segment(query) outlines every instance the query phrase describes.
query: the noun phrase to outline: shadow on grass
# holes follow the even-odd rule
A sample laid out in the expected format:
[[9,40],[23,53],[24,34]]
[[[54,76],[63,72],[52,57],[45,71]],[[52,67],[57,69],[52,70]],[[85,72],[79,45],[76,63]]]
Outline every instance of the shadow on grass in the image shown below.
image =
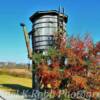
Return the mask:
[[[43,95],[44,97],[41,97],[41,95],[40,92],[36,90],[36,91],[34,89],[24,86],[18,84],[1,84],[2,85],[2,87],[5,87],[9,89],[12,89],[12,91],[10,91],[11,94],[17,94],[18,95],[24,96],[24,99],[28,99],[28,100],[49,100],[49,99],[41,99],[41,98],[45,98],[47,94],[46,93]],[[33,94],[33,93],[35,93]],[[52,100],[50,99],[50,100]],[[14,90],[14,91],[13,90]],[[55,100],[55,99],[54,100]]]
[[[4,87],[8,88],[8,89],[12,89],[12,91],[9,92],[14,92],[19,94],[21,94],[26,91],[29,93],[32,91],[32,88],[29,88],[30,87],[23,86],[18,84],[1,84]],[[14,90],[14,91],[13,91]]]

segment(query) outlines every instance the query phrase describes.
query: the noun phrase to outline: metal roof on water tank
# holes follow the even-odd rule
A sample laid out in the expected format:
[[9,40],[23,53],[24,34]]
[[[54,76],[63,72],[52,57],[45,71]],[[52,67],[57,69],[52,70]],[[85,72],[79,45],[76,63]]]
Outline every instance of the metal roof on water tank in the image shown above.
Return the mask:
[[33,22],[40,17],[44,15],[57,15],[58,17],[59,14],[62,15],[66,23],[67,23],[68,17],[69,16],[62,14],[64,13],[59,13],[59,11],[55,10],[50,10],[48,11],[38,11],[31,16],[30,18],[31,22]]

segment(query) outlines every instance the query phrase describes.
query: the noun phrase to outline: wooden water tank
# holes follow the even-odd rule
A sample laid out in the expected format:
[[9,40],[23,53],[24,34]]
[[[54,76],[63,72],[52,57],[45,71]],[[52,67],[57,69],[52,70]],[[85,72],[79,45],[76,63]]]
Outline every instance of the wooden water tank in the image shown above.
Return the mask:
[[62,15],[62,18],[63,26],[62,26],[65,31],[66,31],[67,16],[64,16],[66,15],[59,13],[61,14],[58,13],[60,12],[53,10],[55,11],[41,11],[37,12],[30,17],[30,19],[32,23],[32,33],[31,31],[32,37],[32,42],[33,50],[36,51],[41,50],[39,51],[46,49],[47,49],[54,44],[54,37],[53,39],[54,33],[57,33],[58,29],[58,23],[60,24],[60,22],[58,22],[58,19],[59,15],[61,15]]

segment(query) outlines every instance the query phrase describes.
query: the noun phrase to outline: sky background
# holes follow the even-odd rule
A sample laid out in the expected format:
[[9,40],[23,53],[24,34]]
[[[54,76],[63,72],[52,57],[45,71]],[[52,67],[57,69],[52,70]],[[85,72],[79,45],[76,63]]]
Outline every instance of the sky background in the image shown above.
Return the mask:
[[2,61],[22,63],[26,63],[30,61],[27,58],[27,51],[24,38],[23,32],[21,27],[20,26],[20,22],[24,22],[27,26],[28,31],[31,31],[31,25],[32,25],[29,19],[29,18],[35,11],[48,10],[57,10],[60,4],[61,5],[65,8],[65,12],[67,16],[68,15],[67,31],[69,35],[69,36],[73,34],[75,35],[77,34],[81,34],[81,36],[86,33],[90,33],[94,41],[95,42],[100,41],[100,0],[0,0],[0,62]]

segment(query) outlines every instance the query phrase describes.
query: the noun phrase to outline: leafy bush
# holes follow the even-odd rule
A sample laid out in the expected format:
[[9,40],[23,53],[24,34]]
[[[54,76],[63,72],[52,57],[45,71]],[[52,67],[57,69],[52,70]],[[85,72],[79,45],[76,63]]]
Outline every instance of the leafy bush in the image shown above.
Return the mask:
[[[77,91],[83,89],[88,92],[88,91],[92,91],[91,85],[93,85],[94,86],[92,81],[87,78],[89,78],[93,77],[93,79],[91,80],[96,80],[94,79],[98,76],[97,73],[98,70],[95,70],[96,66],[100,66],[100,63],[98,59],[100,59],[100,42],[99,42],[95,44],[93,42],[89,35],[86,35],[84,39],[78,38],[73,36],[69,38],[68,43],[66,42],[65,44],[65,38],[62,37],[64,36],[57,37],[62,41],[58,41],[58,46],[56,46],[45,51],[46,52],[44,56],[43,53],[36,53],[33,55],[33,59],[37,65],[37,71],[36,73],[40,80],[40,89],[63,89],[61,88],[66,89],[71,92],[73,91]],[[48,57],[51,62],[52,63],[48,64]],[[67,59],[67,63],[65,65],[65,59]],[[96,87],[95,85],[95,89],[98,90],[99,87]],[[91,73],[91,68],[93,69]],[[63,81],[65,80],[70,80],[68,81]],[[95,77],[94,75],[95,72]],[[84,83],[83,81],[84,79]],[[98,79],[97,81],[99,81]],[[77,77],[74,77],[75,76]]]

